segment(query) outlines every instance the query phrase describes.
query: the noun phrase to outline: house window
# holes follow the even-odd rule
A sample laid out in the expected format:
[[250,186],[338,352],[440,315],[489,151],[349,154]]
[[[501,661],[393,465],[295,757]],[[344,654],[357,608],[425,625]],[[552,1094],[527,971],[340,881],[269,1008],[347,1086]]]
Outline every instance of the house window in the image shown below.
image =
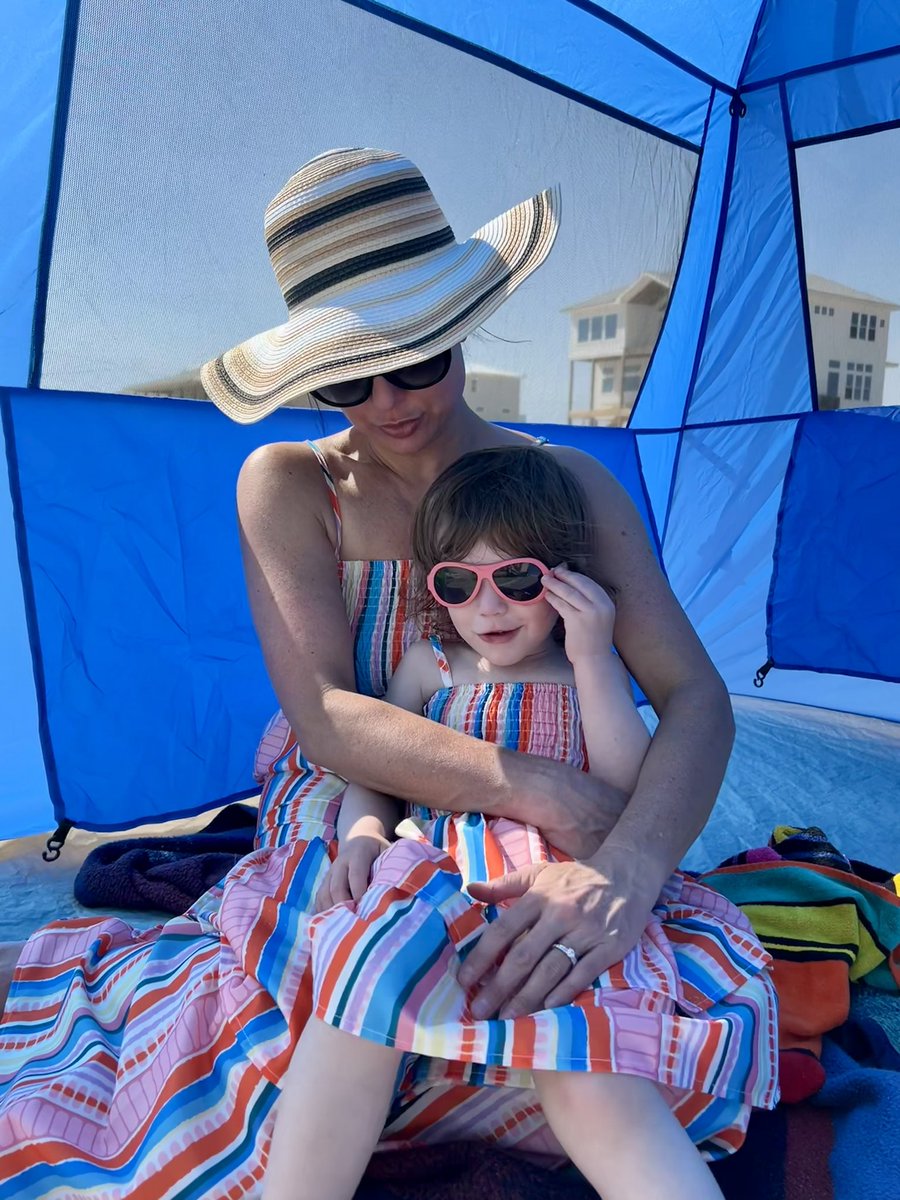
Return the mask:
[[854,339],[875,341],[876,319],[875,314],[856,313],[852,313],[851,318],[850,337]]
[[625,369],[623,377],[623,390],[626,392],[633,392],[637,391],[640,385],[641,377],[641,372],[639,368],[634,367],[630,367]]
[[845,381],[844,396],[845,401],[869,403],[871,397],[871,386],[873,374],[872,364],[853,363],[848,361]]
[[601,393],[608,394],[613,392],[614,388],[614,383],[615,369],[611,366],[604,366],[601,371]]
[[815,304],[814,309],[815,314],[820,314],[820,306]]
[[834,315],[834,308],[829,306],[828,311],[828,316],[833,317]]
[[617,314],[610,314],[605,317],[605,339],[612,339],[616,337],[617,329]]
[[472,377],[469,381],[469,389],[472,394],[476,393],[478,388],[478,380]]
[[880,322],[880,327],[884,329],[885,323],[884,319],[881,319]]
[[603,318],[598,316],[591,318],[591,341],[603,339]]
[[829,370],[827,375],[826,396],[837,398],[839,395],[839,389],[840,385],[839,380],[840,366],[840,362],[835,360],[829,360],[828,365]]
[[587,342],[590,337],[590,320],[586,318],[578,320],[577,338],[578,342]]

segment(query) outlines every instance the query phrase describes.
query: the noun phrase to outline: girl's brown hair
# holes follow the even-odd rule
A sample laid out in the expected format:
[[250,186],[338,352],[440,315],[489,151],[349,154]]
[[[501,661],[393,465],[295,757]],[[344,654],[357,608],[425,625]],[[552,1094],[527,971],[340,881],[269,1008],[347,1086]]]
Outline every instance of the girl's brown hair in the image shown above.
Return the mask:
[[451,637],[454,632],[444,609],[436,603],[425,585],[428,573],[438,562],[462,560],[478,542],[483,542],[510,558],[520,556],[538,559],[550,568],[562,564],[590,575],[590,528],[588,504],[580,481],[547,450],[534,445],[500,447],[471,452],[458,459],[437,478],[421,500],[414,517],[412,535],[415,576],[414,608],[423,626]]

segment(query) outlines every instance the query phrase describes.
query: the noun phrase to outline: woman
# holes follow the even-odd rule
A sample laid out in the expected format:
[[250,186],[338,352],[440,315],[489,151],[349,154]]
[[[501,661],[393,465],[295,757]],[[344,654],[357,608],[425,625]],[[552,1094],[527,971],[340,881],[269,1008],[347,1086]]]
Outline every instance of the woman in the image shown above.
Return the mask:
[[[474,1014],[521,1013],[570,1000],[636,943],[665,880],[705,823],[724,771],[733,731],[728,695],[658,569],[638,515],[622,489],[594,459],[566,447],[547,448],[577,475],[591,500],[597,559],[616,600],[615,644],[661,718],[631,799],[574,768],[477,741],[376,700],[417,629],[406,618],[411,513],[442,469],[466,451],[519,442],[520,436],[485,423],[465,406],[461,342],[544,260],[556,235],[558,198],[548,191],[514,208],[459,245],[417,168],[396,154],[346,149],[320,155],[295,174],[266,211],[266,242],[291,315],[285,324],[238,347],[203,368],[204,387],[222,409],[236,420],[253,422],[304,391],[345,409],[350,428],[316,445],[268,445],[249,457],[238,483],[238,507],[250,599],[267,666],[284,711],[264,737],[260,764],[264,777],[257,850],[186,915],[143,935],[116,921],[59,923],[35,934],[23,951],[0,1036],[0,1196],[77,1195],[93,1185],[132,1197],[255,1195],[260,1188],[278,1085],[310,1010],[306,918],[326,869],[343,778],[428,806],[504,815],[539,826],[550,842],[581,862],[542,864],[483,887],[479,899],[523,898],[491,926],[466,961],[463,983],[481,986]],[[385,1145],[477,1135],[535,1149],[544,1135],[540,1109],[510,1087],[490,1097],[411,1061],[385,1132]]]

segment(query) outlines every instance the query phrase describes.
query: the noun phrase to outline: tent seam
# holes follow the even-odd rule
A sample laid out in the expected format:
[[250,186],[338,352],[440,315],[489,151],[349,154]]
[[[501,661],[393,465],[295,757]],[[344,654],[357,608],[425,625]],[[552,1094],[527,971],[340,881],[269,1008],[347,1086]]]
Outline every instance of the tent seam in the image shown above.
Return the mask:
[[786,87],[783,82],[779,87],[779,92],[787,152],[798,282],[798,290],[800,299],[807,359],[807,378],[811,411],[819,411],[814,353],[806,281],[805,253],[795,150],[793,146],[793,134]]
[[0,389],[0,416],[5,444],[16,551],[19,569],[38,715],[38,732],[50,800],[57,823],[62,822],[66,817],[48,717],[45,674],[33,579],[31,569],[18,459],[12,404],[12,389]]
[[810,146],[840,141],[887,131],[900,127],[900,116],[890,120],[833,133],[798,140],[793,143],[793,149],[801,149]]
[[637,27],[612,13],[594,0],[565,0],[569,4],[586,12],[656,53],[660,57],[681,69],[687,74],[715,89],[734,95],[737,89],[703,70],[695,64],[672,51]]
[[386,20],[493,65],[527,81],[653,136],[696,154],[700,147],[694,143],[633,116],[613,106],[600,101],[499,55],[494,52],[385,6],[375,0],[343,0],[343,2]]
[[867,62],[900,55],[900,44],[842,59],[811,65],[748,84],[744,88],[744,92],[753,92],[797,79],[842,69],[848,66],[855,66]]
[[698,189],[698,183],[703,160],[703,151],[708,133],[715,94],[712,90],[708,103],[697,167],[693,180],[688,210],[683,232],[679,257],[663,319],[633,405],[626,424],[627,429],[636,429],[633,423],[640,410],[641,400],[645,390],[645,384],[650,376],[659,346],[663,338],[685,257],[686,250]]
[[666,517],[663,533],[663,548],[667,536],[688,413],[692,403],[713,300],[717,284],[722,248],[730,203],[738,137],[739,123],[743,118],[732,102],[730,106],[731,124],[723,184],[722,198],[708,280],[707,293],[698,333],[692,369],[683,405],[679,440],[676,448],[666,510]]
[[80,16],[80,0],[68,0],[63,31],[49,167],[37,267],[37,280],[32,323],[31,358],[28,380],[29,387],[39,389],[42,373],[50,272],[61,191],[61,183]]

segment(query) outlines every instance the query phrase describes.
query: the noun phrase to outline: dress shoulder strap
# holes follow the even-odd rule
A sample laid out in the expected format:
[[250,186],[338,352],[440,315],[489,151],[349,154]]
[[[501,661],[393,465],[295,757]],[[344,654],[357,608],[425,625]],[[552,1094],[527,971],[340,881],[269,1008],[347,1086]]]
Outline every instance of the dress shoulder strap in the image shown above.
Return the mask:
[[452,676],[448,660],[444,650],[439,636],[433,634],[429,636],[429,641],[434,652],[437,666],[443,686],[448,687],[453,686]]
[[307,443],[317,459],[323,474],[328,489],[331,506],[334,516],[336,537],[335,544],[336,556],[339,562],[342,556],[342,520],[339,501],[336,486],[322,450],[316,441],[310,439]]

